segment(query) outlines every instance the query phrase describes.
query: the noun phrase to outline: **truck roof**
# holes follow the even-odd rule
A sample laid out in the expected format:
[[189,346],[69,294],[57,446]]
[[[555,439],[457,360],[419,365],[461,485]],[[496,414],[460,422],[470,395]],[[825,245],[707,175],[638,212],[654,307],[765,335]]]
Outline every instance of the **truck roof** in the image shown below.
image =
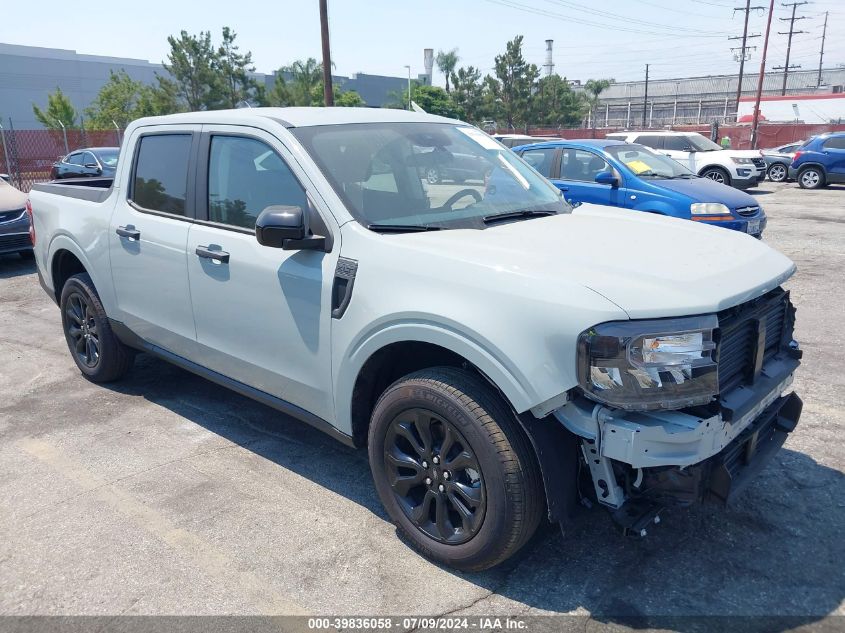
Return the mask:
[[265,123],[269,119],[286,127],[306,127],[310,126],[384,122],[430,122],[463,123],[446,117],[397,109],[356,107],[259,107],[182,113],[156,117],[149,117],[137,120],[132,125],[137,126],[172,124],[246,124],[260,122]]

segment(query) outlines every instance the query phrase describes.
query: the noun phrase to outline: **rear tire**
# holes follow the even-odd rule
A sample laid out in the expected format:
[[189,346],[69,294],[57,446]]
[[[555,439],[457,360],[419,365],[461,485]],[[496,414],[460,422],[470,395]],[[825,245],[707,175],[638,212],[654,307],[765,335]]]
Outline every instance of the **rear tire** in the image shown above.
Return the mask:
[[729,173],[724,169],[717,167],[711,167],[702,171],[699,175],[704,178],[708,178],[725,185],[731,186],[731,178]]
[[415,372],[394,383],[382,394],[373,411],[369,434],[369,459],[377,492],[393,522],[414,548],[426,556],[461,570],[476,571],[493,567],[513,555],[528,542],[541,521],[545,506],[541,477],[535,454],[514,413],[489,385],[472,373],[457,368],[439,367]]
[[86,272],[71,276],[66,282],[61,293],[60,304],[64,333],[72,357],[83,376],[95,383],[114,381],[125,375],[134,362],[134,352],[118,340],[112,330],[108,319],[90,276]]
[[825,186],[826,182],[824,173],[822,169],[817,167],[807,167],[800,171],[797,177],[798,182],[800,187],[806,189],[817,189]]
[[780,163],[774,163],[769,166],[767,173],[769,180],[773,182],[784,182],[787,178],[788,175],[787,168],[784,164]]

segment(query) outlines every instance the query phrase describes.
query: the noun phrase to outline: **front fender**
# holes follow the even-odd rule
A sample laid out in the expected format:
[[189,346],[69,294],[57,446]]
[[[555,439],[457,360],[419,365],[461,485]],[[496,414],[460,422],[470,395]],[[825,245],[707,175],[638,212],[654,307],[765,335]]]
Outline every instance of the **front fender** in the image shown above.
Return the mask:
[[364,364],[377,351],[393,343],[406,342],[417,342],[434,344],[449,350],[465,358],[490,379],[502,392],[517,412],[527,411],[539,398],[530,388],[528,379],[510,362],[479,336],[450,324],[417,318],[406,318],[401,320],[382,324],[362,334],[350,347],[347,354],[336,362],[335,406],[337,417],[336,426],[345,433],[352,435],[351,407],[355,382]]

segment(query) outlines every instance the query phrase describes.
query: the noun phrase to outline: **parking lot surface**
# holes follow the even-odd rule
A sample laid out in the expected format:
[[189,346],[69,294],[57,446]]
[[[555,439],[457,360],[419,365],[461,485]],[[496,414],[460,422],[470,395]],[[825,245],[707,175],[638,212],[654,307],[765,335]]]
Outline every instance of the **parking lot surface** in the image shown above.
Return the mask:
[[797,337],[806,353],[794,387],[805,401],[802,420],[783,448],[733,508],[708,507],[670,511],[645,540],[624,539],[602,510],[582,511],[564,535],[550,527],[542,531],[521,557],[487,573],[463,574],[431,564],[403,544],[381,508],[373,488],[365,452],[348,449],[307,426],[156,359],[141,355],[127,379],[104,387],[86,382],[73,364],[61,333],[59,311],[39,287],[32,263],[14,256],[0,257],[0,535],[0,614],[394,614],[584,614],[602,622],[625,616],[710,614],[729,615],[793,615],[808,623],[845,611],[845,224],[845,186],[805,192],[793,184],[765,184],[754,192],[770,216],[765,240],[797,262],[799,272],[787,285],[798,308]]

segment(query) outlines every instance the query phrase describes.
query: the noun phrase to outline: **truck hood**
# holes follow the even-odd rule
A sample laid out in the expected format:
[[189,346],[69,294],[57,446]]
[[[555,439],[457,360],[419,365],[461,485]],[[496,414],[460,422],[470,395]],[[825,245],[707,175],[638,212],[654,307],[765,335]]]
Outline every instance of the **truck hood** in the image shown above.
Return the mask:
[[538,287],[559,288],[561,279],[584,286],[601,295],[626,312],[631,319],[691,315],[718,311],[754,298],[779,285],[794,273],[796,267],[791,260],[755,238],[738,232],[679,219],[608,207],[583,204],[571,213],[514,222],[479,230],[457,230],[382,236],[403,249],[416,250],[423,257],[406,257],[405,262],[431,262],[437,257],[457,260],[448,268],[453,276],[460,270],[478,279],[478,285],[526,284],[529,280]]
[[750,195],[733,187],[718,183],[708,178],[697,178],[693,179],[660,179],[648,180],[649,184],[687,196],[696,202],[714,202],[723,203],[731,209],[752,206],[759,206],[758,202]]

